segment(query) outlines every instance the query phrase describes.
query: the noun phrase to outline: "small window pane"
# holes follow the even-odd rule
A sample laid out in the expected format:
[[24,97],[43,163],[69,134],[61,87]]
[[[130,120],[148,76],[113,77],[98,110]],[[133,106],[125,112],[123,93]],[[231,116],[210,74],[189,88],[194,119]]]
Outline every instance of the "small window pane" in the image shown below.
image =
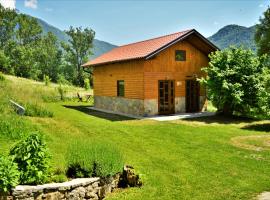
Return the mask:
[[117,83],[117,96],[122,97],[124,97],[124,90],[125,92],[124,85],[124,80],[118,80]]
[[175,53],[175,60],[178,61],[186,61],[186,51],[184,50],[176,50]]

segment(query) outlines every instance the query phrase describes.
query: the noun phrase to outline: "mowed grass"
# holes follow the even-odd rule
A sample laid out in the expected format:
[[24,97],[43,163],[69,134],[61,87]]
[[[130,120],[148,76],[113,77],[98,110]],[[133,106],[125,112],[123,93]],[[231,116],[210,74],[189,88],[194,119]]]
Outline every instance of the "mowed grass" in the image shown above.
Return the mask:
[[[259,193],[270,190],[270,154],[268,150],[256,151],[242,148],[233,144],[231,139],[239,136],[260,135],[269,135],[269,129],[263,127],[269,127],[270,121],[247,121],[243,119],[229,119],[216,117],[188,120],[182,120],[167,122],[159,122],[148,120],[135,120],[124,117],[90,111],[86,108],[88,103],[69,102],[45,103],[46,108],[54,113],[53,118],[24,117],[27,121],[35,126],[38,130],[44,134],[53,157],[53,168],[65,169],[65,157],[69,144],[82,139],[97,142],[109,143],[118,147],[122,153],[126,163],[132,165],[141,176],[144,184],[142,188],[130,188],[117,191],[110,195],[105,199],[124,199],[133,200],[144,199],[148,200],[165,199],[190,199],[194,200],[215,199],[252,199]],[[0,146],[3,151],[15,142],[14,140],[0,139]]]

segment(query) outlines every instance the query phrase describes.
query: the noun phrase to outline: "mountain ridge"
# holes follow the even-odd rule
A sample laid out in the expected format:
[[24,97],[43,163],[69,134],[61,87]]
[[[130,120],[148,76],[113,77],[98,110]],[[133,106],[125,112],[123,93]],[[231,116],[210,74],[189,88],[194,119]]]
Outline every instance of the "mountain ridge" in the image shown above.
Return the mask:
[[209,37],[207,38],[221,49],[227,48],[228,47],[232,45],[238,46],[242,46],[248,48],[249,48],[255,51],[256,50],[256,46],[254,38],[255,33],[256,29],[256,25],[248,27],[238,25],[234,24],[230,24],[230,25],[225,26],[217,31],[216,33]]

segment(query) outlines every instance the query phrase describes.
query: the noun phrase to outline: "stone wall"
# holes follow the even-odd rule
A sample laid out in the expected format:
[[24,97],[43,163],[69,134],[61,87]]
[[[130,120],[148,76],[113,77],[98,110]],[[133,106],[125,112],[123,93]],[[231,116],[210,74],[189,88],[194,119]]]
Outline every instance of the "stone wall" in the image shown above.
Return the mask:
[[97,108],[112,111],[119,113],[128,114],[138,116],[143,116],[144,114],[144,102],[143,100],[135,99],[130,99],[119,97],[112,97],[98,96],[94,96],[94,107]]
[[[156,99],[147,99],[143,100],[135,99],[130,99],[118,97],[111,97],[95,96],[95,100],[94,107],[98,109],[106,110],[111,111],[117,114],[127,114],[135,116],[145,116],[143,117],[158,115],[158,100]],[[175,113],[185,113],[186,111],[186,98],[184,97],[175,97]],[[204,96],[200,96],[199,101],[200,112],[201,111],[206,111],[207,109],[206,97]]]
[[111,193],[114,189],[118,187],[119,179],[120,175],[115,175],[115,176],[105,181],[99,178],[82,178],[74,179],[70,181],[62,183],[54,183],[34,186],[30,186],[20,185],[13,189],[10,196],[0,196],[0,200],[18,200],[22,199],[27,200],[82,200],[89,199],[96,200],[103,199],[107,193]]
[[158,115],[158,103],[157,99],[147,99],[145,100],[144,101],[144,116],[149,116]]
[[175,97],[175,113],[185,113],[186,111],[186,98],[184,97]]

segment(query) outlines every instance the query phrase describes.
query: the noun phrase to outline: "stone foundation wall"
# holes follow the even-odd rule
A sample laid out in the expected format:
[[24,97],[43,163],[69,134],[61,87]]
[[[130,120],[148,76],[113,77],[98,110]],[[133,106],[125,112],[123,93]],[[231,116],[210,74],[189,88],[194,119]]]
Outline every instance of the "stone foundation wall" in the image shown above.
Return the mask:
[[[95,100],[94,107],[100,109],[112,111],[116,113],[123,114],[127,114],[137,116],[149,116],[158,115],[158,99],[147,99],[143,100],[135,99],[130,99],[118,97],[112,97],[94,96]],[[185,113],[186,111],[186,98],[184,97],[175,97],[175,113]],[[199,101],[200,111],[206,111],[207,109],[207,101],[205,96],[200,96]]]
[[97,108],[112,111],[117,113],[121,113],[133,115],[138,116],[143,116],[144,114],[144,102],[143,100],[135,99],[130,99],[119,97],[111,97],[99,96],[95,96],[94,99],[94,107]]
[[99,178],[84,178],[74,179],[70,181],[62,183],[54,183],[34,186],[30,186],[20,185],[13,189],[10,196],[0,196],[0,200],[18,200],[22,199],[26,200],[86,200],[84,199],[96,200],[103,199],[107,193],[111,193],[118,185],[120,175],[116,175],[105,182]]
[[144,116],[149,116],[158,115],[158,100],[156,99],[147,99],[145,100],[144,101]]
[[186,98],[184,97],[175,97],[175,113],[185,113],[186,111],[186,104],[185,106],[186,102]]

